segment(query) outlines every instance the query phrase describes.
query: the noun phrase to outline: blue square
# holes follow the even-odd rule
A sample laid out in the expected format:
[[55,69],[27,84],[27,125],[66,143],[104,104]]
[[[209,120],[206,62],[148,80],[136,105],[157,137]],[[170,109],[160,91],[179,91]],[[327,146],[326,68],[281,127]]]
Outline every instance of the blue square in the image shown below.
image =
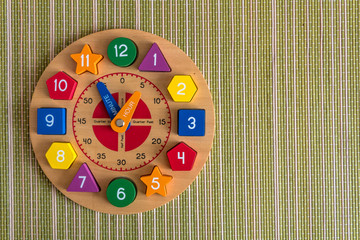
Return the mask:
[[62,135],[66,134],[66,109],[64,108],[38,108],[37,111],[37,132],[38,134],[47,135]]
[[205,136],[205,110],[203,109],[180,109],[178,112],[178,132],[179,136]]

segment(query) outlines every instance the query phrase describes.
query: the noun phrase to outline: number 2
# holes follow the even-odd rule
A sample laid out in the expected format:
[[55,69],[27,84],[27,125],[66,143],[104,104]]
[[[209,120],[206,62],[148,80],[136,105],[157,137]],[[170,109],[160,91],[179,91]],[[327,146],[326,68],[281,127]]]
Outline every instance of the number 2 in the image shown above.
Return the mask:
[[180,87],[178,86],[183,86],[183,89],[182,87],[179,91],[178,89],[177,95],[185,95],[185,93],[183,92],[186,88],[186,84],[182,82],[180,82],[180,84],[179,82],[177,86]]

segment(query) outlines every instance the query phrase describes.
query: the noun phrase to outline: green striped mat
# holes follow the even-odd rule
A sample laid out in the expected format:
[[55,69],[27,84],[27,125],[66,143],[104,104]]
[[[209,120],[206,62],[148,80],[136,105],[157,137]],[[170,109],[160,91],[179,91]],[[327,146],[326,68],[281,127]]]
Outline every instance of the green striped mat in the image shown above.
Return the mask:
[[[358,1],[275,1],[151,0],[64,1],[8,0],[0,2],[0,49],[1,109],[0,113],[1,143],[1,216],[0,239],[198,239],[315,239],[326,238],[359,239],[360,175],[359,169],[360,103],[359,69],[360,63],[360,6]],[[168,39],[186,52],[200,68],[208,82],[216,108],[216,134],[210,158],[198,178],[183,194],[163,207],[141,214],[124,216],[108,215],[85,209],[66,198],[52,186],[37,164],[29,140],[29,108],[32,92],[42,72],[54,56],[70,43],[90,33],[113,28],[128,28],[144,30]]]

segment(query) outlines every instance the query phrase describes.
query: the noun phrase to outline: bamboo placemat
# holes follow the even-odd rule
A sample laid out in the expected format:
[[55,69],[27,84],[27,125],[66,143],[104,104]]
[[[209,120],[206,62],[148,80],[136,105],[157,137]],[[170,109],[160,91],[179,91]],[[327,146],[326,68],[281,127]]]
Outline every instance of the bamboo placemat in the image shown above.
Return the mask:
[[[173,0],[133,1],[124,0],[110,1],[37,1],[33,0],[13,1],[8,0],[0,2],[1,100],[0,122],[1,134],[1,216],[0,239],[146,239],[150,238],[185,239],[197,238],[210,239],[282,239],[359,238],[359,212],[360,174],[359,170],[360,102],[359,70],[360,62],[360,4],[356,1],[217,1],[210,0],[188,1]],[[210,158],[196,181],[175,200],[160,208],[142,214],[122,216],[102,214],[85,209],[66,198],[52,186],[37,164],[29,141],[29,106],[33,90],[42,72],[49,63],[65,46],[90,33],[112,28],[129,28],[147,31],[168,39],[182,49],[193,59],[205,76],[213,96],[216,113],[216,134]]]

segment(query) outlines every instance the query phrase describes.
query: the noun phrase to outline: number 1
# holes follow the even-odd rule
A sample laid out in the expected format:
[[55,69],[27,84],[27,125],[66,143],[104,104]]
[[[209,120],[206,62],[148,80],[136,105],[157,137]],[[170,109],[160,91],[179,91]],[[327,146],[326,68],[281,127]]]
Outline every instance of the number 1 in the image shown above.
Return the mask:
[[157,54],[156,53],[153,55],[154,59],[154,66],[156,66],[156,61],[157,63],[156,59],[157,61]]

